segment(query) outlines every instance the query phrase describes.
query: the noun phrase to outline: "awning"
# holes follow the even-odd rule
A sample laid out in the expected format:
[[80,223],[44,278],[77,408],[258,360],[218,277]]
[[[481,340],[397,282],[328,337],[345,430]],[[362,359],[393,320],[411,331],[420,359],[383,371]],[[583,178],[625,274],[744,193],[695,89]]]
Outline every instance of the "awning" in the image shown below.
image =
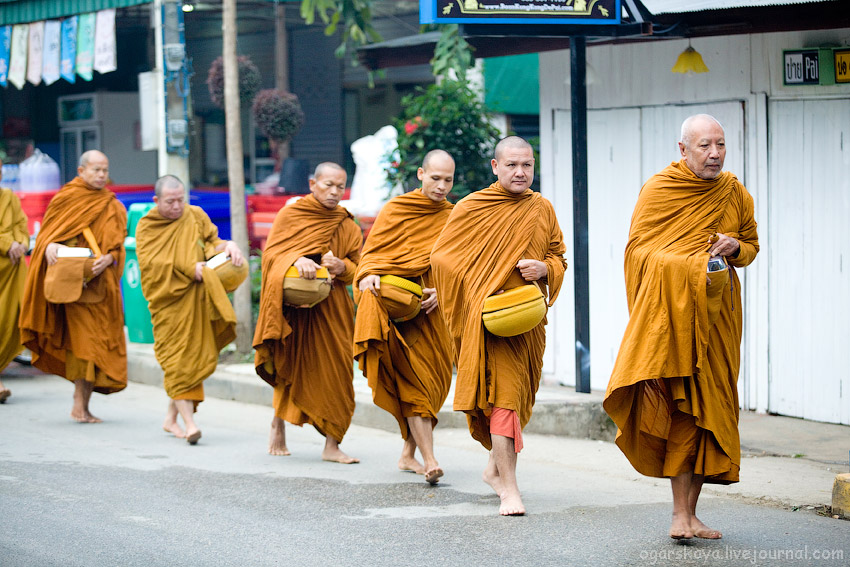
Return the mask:
[[6,25],[33,22],[37,21],[55,19],[73,15],[99,11],[104,9],[129,7],[152,2],[152,0],[0,0],[0,25]]
[[484,77],[485,103],[488,109],[507,114],[534,115],[539,114],[539,57],[537,53],[521,55],[489,58],[484,61]]

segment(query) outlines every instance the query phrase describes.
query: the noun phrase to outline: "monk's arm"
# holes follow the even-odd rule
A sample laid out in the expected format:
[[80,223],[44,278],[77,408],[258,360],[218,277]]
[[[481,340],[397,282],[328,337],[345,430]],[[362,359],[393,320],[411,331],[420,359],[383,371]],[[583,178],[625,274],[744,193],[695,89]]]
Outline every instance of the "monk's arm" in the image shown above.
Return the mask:
[[754,205],[752,197],[745,192],[743,205],[741,209],[741,224],[737,235],[736,236],[740,246],[738,253],[734,256],[727,257],[727,259],[732,266],[739,267],[743,267],[748,265],[753,262],[759,250],[758,236],[757,231],[757,224],[754,218]]

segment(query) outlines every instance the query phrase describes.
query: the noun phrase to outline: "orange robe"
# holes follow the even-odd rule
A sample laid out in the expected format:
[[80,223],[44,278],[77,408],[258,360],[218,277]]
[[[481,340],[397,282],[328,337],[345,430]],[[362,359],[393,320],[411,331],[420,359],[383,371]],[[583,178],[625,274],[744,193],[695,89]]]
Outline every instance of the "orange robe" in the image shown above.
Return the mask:
[[[341,441],[350,425],[354,410],[352,346],[354,323],[354,305],[346,286],[351,283],[356,270],[362,244],[362,232],[349,212],[341,206],[329,209],[309,195],[280,210],[275,219],[262,258],[262,287],[259,316],[254,338],[256,373],[274,387],[274,406],[276,416],[296,425],[311,424],[323,435]],[[284,274],[300,256],[308,256],[321,263],[320,256],[330,251],[346,264],[345,272],[335,277],[333,287],[328,298],[312,308],[295,308],[284,304],[282,299]]]
[[374,403],[397,418],[403,439],[410,435],[406,417],[418,416],[435,419],[448,395],[452,377],[452,356],[449,334],[439,308],[427,315],[423,309],[413,320],[397,323],[391,321],[381,300],[370,292],[361,294],[357,285],[362,278],[371,275],[393,275],[415,281],[425,287],[434,287],[429,261],[431,249],[450,215],[452,205],[445,201],[435,202],[418,190],[393,198],[383,207],[372,227],[365,245],[354,281],[354,294],[358,304],[354,335],[354,354],[372,390]]
[[21,299],[24,288],[27,270],[26,258],[22,257],[14,265],[7,254],[13,242],[17,242],[27,247],[29,246],[29,235],[27,227],[27,219],[21,207],[19,198],[9,189],[0,187],[0,330],[0,372],[23,350],[18,327],[18,321]]
[[220,349],[235,338],[236,316],[222,284],[213,269],[203,267],[203,282],[194,281],[195,265],[216,255],[216,247],[225,242],[218,237],[218,230],[201,207],[185,206],[181,218],[174,220],[163,217],[156,207],[139,221],[136,231],[136,240],[142,288],[152,316],[155,355],[164,372],[164,385],[168,396],[173,399],[187,399],[199,402],[204,400],[203,381],[216,370]]
[[675,476],[676,472],[665,473],[665,460],[672,457],[668,452],[681,452],[682,439],[670,438],[670,424],[676,411],[687,415],[675,414],[676,423],[690,421],[702,430],[693,443],[696,456],[692,471],[705,476],[705,482],[724,484],[738,481],[740,462],[737,385],[742,327],[742,307],[739,281],[733,267],[717,296],[719,312],[713,325],[709,319],[711,287],[706,282],[708,239],[715,232],[732,236],[740,242],[739,255],[727,258],[731,266],[743,267],[751,263],[759,250],[752,197],[732,173],[724,172],[713,181],[697,178],[683,162],[675,162],[649,180],[642,189],[633,216],[625,257],[626,288],[630,317],[607,390],[604,407],[619,428],[616,442],[638,472],[652,477]]
[[[123,242],[126,235],[127,216],[125,208],[110,191],[93,189],[78,176],[63,187],[53,198],[47,208],[31,259],[20,316],[21,337],[24,345],[32,351],[34,366],[46,372],[61,376],[71,381],[84,379],[94,384],[94,391],[105,394],[113,393],[125,389],[127,382],[127,362],[120,283],[125,257]],[[81,232],[89,226],[103,254],[112,253],[115,263],[89,284],[101,286],[105,293],[105,299],[98,303],[83,303],[53,304],[46,301],[44,294],[44,280],[47,264],[44,256],[47,245],[53,242],[87,246]]]
[[467,412],[471,435],[487,449],[491,448],[489,416],[494,406],[517,412],[521,428],[526,426],[530,418],[542,371],[546,319],[529,332],[510,338],[495,337],[484,329],[481,314],[485,299],[499,290],[525,284],[515,267],[520,259],[536,259],[546,263],[549,276],[537,282],[551,306],[558,295],[566,267],[562,235],[551,203],[530,189],[519,195],[511,194],[497,182],[487,188],[469,195],[456,205],[431,254],[431,260],[440,305],[452,338],[457,365],[454,410]]

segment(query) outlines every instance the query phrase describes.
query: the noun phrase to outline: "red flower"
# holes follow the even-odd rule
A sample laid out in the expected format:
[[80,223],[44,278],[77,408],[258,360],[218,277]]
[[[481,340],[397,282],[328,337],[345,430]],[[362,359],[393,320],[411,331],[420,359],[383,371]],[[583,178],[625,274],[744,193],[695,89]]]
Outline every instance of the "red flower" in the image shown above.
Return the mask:
[[412,135],[418,128],[418,124],[415,123],[410,121],[407,121],[404,126],[405,131],[408,136]]

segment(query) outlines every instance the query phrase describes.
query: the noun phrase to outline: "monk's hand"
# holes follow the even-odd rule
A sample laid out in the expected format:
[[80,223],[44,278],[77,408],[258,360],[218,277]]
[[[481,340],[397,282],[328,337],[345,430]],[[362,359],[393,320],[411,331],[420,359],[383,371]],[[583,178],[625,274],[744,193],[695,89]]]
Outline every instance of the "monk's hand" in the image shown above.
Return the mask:
[[232,265],[238,267],[242,265],[245,260],[245,258],[238,246],[232,241],[228,241],[225,246],[224,250],[230,258]]
[[196,262],[195,267],[194,279],[199,282],[203,281],[203,269],[206,264],[205,262]]
[[522,276],[526,281],[537,281],[547,276],[548,272],[548,268],[545,262],[531,259],[520,259],[516,265],[516,268],[519,269]]
[[373,295],[377,297],[379,295],[378,291],[380,288],[380,277],[376,275],[369,275],[362,278],[358,283],[358,287],[361,292],[364,292],[368,290],[372,292]]
[[111,253],[107,253],[95,259],[93,263],[92,270],[94,276],[98,276],[114,263],[114,259]]
[[17,241],[13,241],[9,248],[7,253],[12,264],[16,265],[20,259],[26,252],[27,248],[23,245]]
[[48,265],[54,265],[57,261],[58,257],[57,255],[60,248],[67,247],[59,243],[51,243],[47,245],[44,256],[46,260]]
[[301,278],[306,279],[316,279],[316,272],[321,266],[309,258],[302,256],[296,260],[294,264]]
[[[719,233],[716,236],[717,240],[711,246],[708,251],[710,256],[733,256],[737,254],[740,248],[740,243],[734,238],[730,236]],[[715,238],[710,238],[708,242],[712,242]]]
[[429,314],[433,311],[438,307],[437,297],[437,293],[435,288],[423,288],[423,298],[421,304],[421,308],[424,309],[426,314]]
[[332,251],[328,252],[322,256],[322,266],[326,267],[331,274],[335,276],[340,275],[345,272],[346,267],[344,261],[334,255]]

